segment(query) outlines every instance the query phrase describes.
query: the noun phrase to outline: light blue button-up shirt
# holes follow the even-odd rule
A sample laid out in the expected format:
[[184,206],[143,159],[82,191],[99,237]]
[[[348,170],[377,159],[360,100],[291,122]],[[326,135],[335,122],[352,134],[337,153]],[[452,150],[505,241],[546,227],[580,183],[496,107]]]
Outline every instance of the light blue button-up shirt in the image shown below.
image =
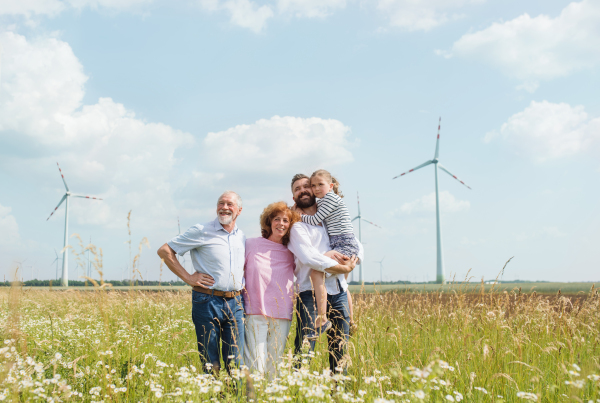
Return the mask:
[[243,232],[236,226],[231,233],[227,232],[216,218],[215,220],[204,224],[198,224],[190,228],[184,233],[170,240],[168,244],[177,254],[182,255],[189,251],[194,269],[198,272],[210,275],[215,280],[215,284],[210,288],[223,291],[237,291],[243,289],[243,281],[245,257],[245,244],[246,238]]

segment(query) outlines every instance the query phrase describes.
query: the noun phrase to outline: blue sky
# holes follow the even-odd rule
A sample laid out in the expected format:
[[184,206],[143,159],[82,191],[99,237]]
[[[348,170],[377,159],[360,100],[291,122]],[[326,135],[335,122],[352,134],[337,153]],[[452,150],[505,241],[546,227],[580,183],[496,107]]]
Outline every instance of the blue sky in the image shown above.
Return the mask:
[[[4,0],[0,6],[0,254],[0,274],[8,277],[20,263],[25,278],[54,278],[54,250],[62,249],[64,208],[45,221],[64,193],[56,165],[59,161],[72,191],[102,197],[102,202],[72,199],[69,230],[103,249],[105,277],[119,279],[126,274],[129,258],[126,216],[132,210],[132,244],[147,236],[151,248],[143,247],[140,272],[148,279],[161,277],[156,249],[177,233],[177,216],[183,228],[213,219],[216,197],[227,188],[238,191],[246,203],[238,224],[249,236],[259,236],[258,217],[264,206],[279,199],[292,203],[288,184],[293,174],[325,167],[339,178],[351,213],[356,214],[356,192],[360,192],[363,216],[383,227],[363,226],[365,281],[379,280],[378,260],[385,257],[383,280],[433,280],[435,276],[435,225],[432,166],[393,181],[392,177],[433,157],[438,117],[442,117],[440,162],[472,187],[471,191],[441,172],[442,226],[447,277],[494,278],[512,255],[503,279],[597,281],[600,258],[598,209],[600,165],[600,74],[600,5],[598,1],[368,0],[203,0],[191,1],[137,0]],[[82,274],[71,257],[69,278],[74,279]],[[174,278],[163,271],[162,279]]]

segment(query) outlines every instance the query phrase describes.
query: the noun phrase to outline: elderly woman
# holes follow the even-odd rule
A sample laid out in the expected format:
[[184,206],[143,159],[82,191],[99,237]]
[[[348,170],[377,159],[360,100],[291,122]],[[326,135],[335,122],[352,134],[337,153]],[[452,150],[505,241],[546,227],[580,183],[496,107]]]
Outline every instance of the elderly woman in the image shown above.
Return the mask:
[[245,334],[244,363],[252,370],[257,370],[273,378],[277,373],[277,363],[283,354],[291,324],[293,311],[294,256],[287,248],[292,225],[300,220],[299,214],[289,209],[285,202],[276,202],[266,207],[260,217],[262,237],[246,239],[245,278],[245,288],[243,295],[246,315]]

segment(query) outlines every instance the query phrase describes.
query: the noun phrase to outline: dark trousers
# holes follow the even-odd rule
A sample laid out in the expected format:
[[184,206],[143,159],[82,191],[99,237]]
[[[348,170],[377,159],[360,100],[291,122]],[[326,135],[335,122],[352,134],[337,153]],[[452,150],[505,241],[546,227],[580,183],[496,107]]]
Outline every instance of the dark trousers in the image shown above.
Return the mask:
[[[232,364],[238,367],[243,363],[244,333],[244,311],[242,303],[242,297],[228,298],[211,295],[193,291],[192,298],[193,302],[192,317],[195,328],[200,356],[205,372],[207,363],[212,364],[213,369],[220,368],[220,352],[228,370]],[[219,347],[222,343],[221,352]]]
[[[333,373],[337,373],[336,368],[340,359],[342,358],[346,350],[346,346],[349,339],[349,324],[350,320],[348,300],[346,290],[336,295],[327,295],[327,317],[332,323],[332,328],[327,332],[327,336],[330,368]],[[316,302],[313,291],[311,290],[299,293],[296,305],[296,316],[297,322],[295,344],[295,353],[298,354],[302,347],[302,343],[305,336],[314,329],[317,312]],[[313,351],[315,346],[315,340],[310,341],[310,350]]]

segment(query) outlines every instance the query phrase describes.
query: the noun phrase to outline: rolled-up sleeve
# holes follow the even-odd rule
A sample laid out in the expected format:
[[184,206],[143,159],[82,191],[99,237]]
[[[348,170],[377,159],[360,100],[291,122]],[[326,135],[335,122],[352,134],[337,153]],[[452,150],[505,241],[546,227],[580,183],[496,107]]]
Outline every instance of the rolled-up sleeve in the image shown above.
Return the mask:
[[178,254],[183,255],[193,249],[200,247],[204,244],[204,236],[203,225],[197,225],[190,228],[183,234],[178,235],[166,243]]
[[309,236],[304,227],[300,225],[294,225],[290,232],[290,240],[288,244],[288,248],[302,264],[314,270],[323,272],[329,268],[338,265],[336,261],[322,254],[311,244]]

